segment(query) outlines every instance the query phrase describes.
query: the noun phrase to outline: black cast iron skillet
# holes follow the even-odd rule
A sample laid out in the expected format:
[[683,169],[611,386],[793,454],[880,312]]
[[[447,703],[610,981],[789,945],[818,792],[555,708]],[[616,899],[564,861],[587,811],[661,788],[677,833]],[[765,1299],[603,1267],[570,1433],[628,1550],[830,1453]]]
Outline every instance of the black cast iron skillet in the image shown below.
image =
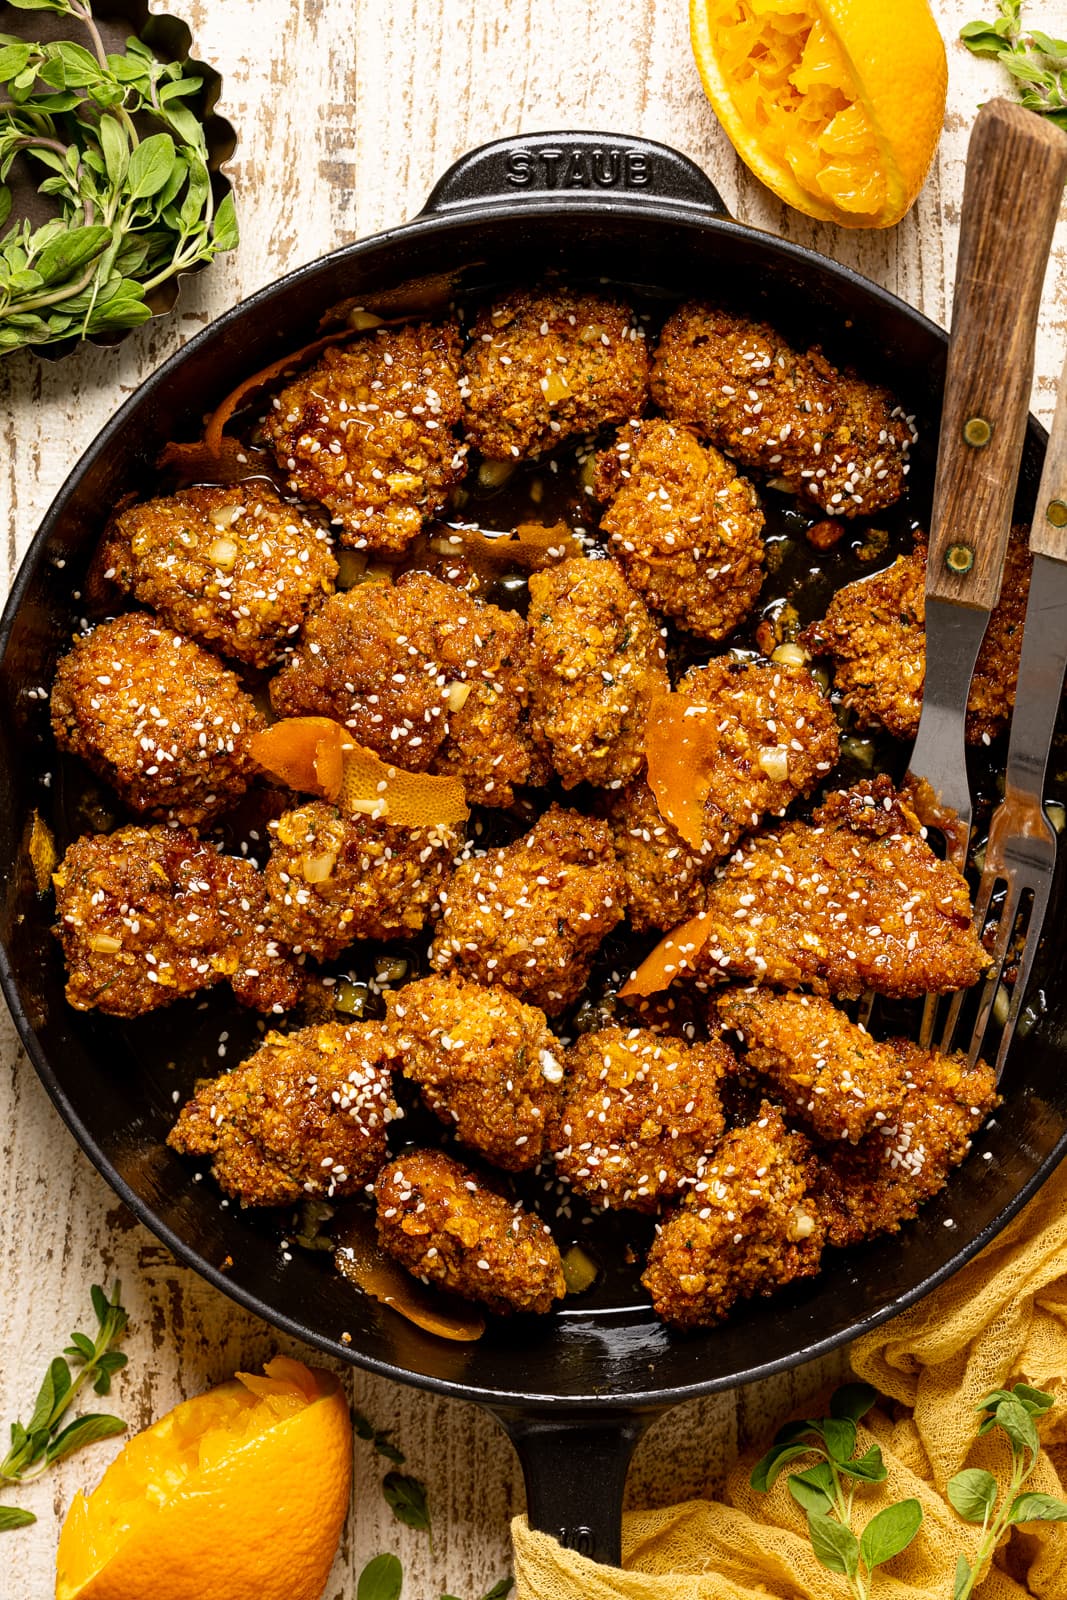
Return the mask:
[[[977,1137],[975,1151],[942,1194],[899,1237],[846,1253],[830,1252],[820,1276],[773,1300],[739,1307],[726,1325],[687,1337],[669,1333],[633,1291],[610,1278],[597,1295],[547,1320],[496,1322],[479,1344],[442,1343],[354,1291],[315,1253],[281,1261],[276,1225],[230,1206],[163,1144],[174,1114],[172,1094],[216,1067],[219,1026],[232,1027],[231,1061],[243,1041],[232,1003],[218,993],[129,1024],[72,1011],[64,1002],[62,961],[50,931],[52,900],[37,895],[25,850],[31,813],[38,807],[65,846],[76,827],[48,731],[45,691],[80,615],[76,591],[109,511],[121,494],[150,489],[153,462],[166,439],[195,437],[201,415],[243,377],[314,338],[326,309],[342,301],[407,308],[441,304],[452,291],[534,280],[551,268],[585,280],[608,279],[654,299],[696,294],[724,297],[890,384],[923,428],[912,493],[918,516],[926,515],[946,342],[944,332],[883,290],[817,254],[733,222],[704,173],[675,151],[639,140],[582,133],[502,140],[470,153],[445,174],[417,219],[299,269],[224,315],[158,370],[108,423],[60,491],[22,565],[0,627],[0,855],[4,868],[0,979],[25,1046],[46,1088],[80,1144],[125,1202],[180,1259],[255,1313],[332,1355],[390,1377],[485,1405],[505,1426],[523,1458],[531,1523],[604,1560],[618,1559],[622,1487],[633,1446],[652,1418],[684,1399],[738,1385],[798,1364],[878,1324],[935,1287],[991,1239],[1048,1175],[1067,1145],[1067,1079],[1059,950],[1051,949],[1035,981],[1050,1003],[1009,1064],[1003,1109]],[[1031,510],[1043,453],[1044,432],[1031,420],[1019,510]]]

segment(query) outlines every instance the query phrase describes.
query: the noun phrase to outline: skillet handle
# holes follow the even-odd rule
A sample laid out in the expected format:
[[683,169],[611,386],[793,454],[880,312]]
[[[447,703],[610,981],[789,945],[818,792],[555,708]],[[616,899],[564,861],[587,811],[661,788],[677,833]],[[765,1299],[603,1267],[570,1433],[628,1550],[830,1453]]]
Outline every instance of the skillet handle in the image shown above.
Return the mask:
[[496,203],[512,205],[525,198],[552,196],[572,204],[577,199],[603,206],[612,199],[694,207],[714,216],[729,216],[721,196],[704,172],[692,160],[666,145],[640,138],[588,132],[562,132],[513,136],[487,143],[465,154],[446,171],[434,187],[420,215],[426,216]]
[[528,1520],[532,1529],[550,1534],[565,1547],[602,1564],[617,1566],[621,1559],[621,1519],[627,1471],[636,1445],[658,1413],[608,1413],[603,1416],[562,1416],[493,1409],[493,1413],[508,1434],[520,1458],[526,1490]]

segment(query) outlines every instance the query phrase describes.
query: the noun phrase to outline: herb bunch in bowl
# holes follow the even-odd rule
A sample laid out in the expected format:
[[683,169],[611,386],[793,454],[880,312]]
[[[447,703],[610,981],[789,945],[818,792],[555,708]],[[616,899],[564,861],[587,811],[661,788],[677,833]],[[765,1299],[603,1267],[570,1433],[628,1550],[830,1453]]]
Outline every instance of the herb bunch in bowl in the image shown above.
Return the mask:
[[[0,33],[0,353],[121,331],[142,324],[154,313],[150,297],[165,282],[237,244],[238,233],[231,195],[215,205],[203,126],[192,106],[204,80],[188,73],[185,62],[162,62],[137,38],[128,39],[126,53],[108,53],[92,15],[91,0],[10,0],[19,10],[59,12],[85,29],[86,45],[64,40],[37,44]],[[43,175],[37,191],[56,207],[56,216],[36,227],[29,219],[12,221],[11,169],[19,157]]]

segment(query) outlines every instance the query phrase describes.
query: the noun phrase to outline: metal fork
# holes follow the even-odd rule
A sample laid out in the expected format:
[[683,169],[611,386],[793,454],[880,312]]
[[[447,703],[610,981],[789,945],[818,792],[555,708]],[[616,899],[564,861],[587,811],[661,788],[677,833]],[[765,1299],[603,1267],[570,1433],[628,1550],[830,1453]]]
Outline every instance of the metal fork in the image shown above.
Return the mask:
[[[996,893],[1003,891],[991,966],[983,986],[967,1057],[973,1065],[982,1047],[1009,952],[1018,936],[1023,940],[1012,996],[995,1059],[998,1080],[1014,1035],[1037,950],[1050,895],[1057,855],[1057,836],[1043,809],[1044,780],[1067,667],[1067,364],[1065,360],[1029,541],[1034,556],[1005,776],[1005,797],[993,816],[975,908],[975,928],[981,938],[986,928]],[[953,996],[940,1043],[942,1050],[952,1048],[966,991]]]
[[[924,822],[942,834],[946,858],[962,873],[968,857],[972,809],[964,743],[970,682],[991,611],[998,599],[1027,422],[1042,287],[1067,173],[1067,137],[1015,103],[997,99],[983,106],[971,132],[936,469],[926,574],[925,638],[926,668],[921,716],[905,782],[915,793]],[[924,1008],[919,1043],[929,1046],[934,1034],[940,996],[929,994]],[[869,1022],[874,997],[865,995],[859,1020]]]

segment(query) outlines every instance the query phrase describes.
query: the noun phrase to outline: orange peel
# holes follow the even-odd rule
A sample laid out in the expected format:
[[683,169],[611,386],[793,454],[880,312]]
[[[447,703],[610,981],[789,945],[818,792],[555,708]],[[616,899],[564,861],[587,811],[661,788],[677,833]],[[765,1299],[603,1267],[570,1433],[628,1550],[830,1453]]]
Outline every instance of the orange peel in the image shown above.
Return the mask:
[[656,697],[650,708],[646,729],[645,744],[648,782],[662,817],[670,823],[691,848],[699,850],[704,840],[704,809],[711,782],[709,758],[713,752],[704,734],[709,707],[680,693]]
[[434,543],[445,553],[468,554],[480,560],[536,570],[585,554],[581,543],[571,528],[563,522],[547,525],[530,522],[520,524],[510,533],[493,533],[474,527],[449,527]]
[[662,939],[633,973],[619,992],[620,998],[645,997],[665,991],[679,975],[695,972],[694,959],[707,942],[711,928],[711,917],[706,913],[699,913]]
[[360,1289],[424,1331],[453,1342],[474,1342],[485,1333],[485,1316],[479,1307],[423,1283],[408,1273],[385,1252],[378,1241],[373,1221],[367,1214],[357,1213],[348,1218],[338,1234],[338,1246],[333,1259],[340,1274]]
[[463,784],[459,778],[410,772],[387,763],[373,751],[357,743],[340,723],[322,716],[285,718],[252,736],[249,753],[268,775],[298,792],[312,794],[336,804],[345,814],[365,814],[401,827],[417,828],[454,825],[465,822],[470,813]]

